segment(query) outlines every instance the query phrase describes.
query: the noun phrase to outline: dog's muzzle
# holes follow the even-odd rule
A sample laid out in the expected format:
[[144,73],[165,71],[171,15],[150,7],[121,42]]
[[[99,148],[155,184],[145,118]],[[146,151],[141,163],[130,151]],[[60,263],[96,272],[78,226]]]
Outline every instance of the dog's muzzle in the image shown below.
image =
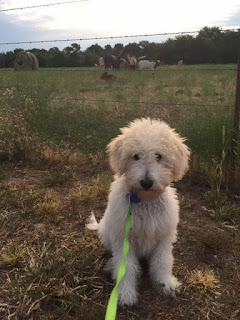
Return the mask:
[[142,181],[141,179],[140,184],[145,191],[147,191],[151,188],[153,184],[153,180],[147,179],[143,180]]

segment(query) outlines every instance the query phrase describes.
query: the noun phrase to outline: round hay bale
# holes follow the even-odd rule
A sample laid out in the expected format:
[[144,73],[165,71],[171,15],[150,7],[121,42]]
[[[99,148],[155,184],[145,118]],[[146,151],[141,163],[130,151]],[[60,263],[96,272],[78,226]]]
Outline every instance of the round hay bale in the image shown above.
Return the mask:
[[14,67],[16,71],[37,71],[39,66],[38,61],[35,55],[29,52],[24,51],[20,51],[16,56],[14,63]]

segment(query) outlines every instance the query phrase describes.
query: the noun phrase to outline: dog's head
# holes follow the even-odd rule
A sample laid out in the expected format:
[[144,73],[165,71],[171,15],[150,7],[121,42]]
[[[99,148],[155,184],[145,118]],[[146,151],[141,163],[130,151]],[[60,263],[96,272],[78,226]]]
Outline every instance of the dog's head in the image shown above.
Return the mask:
[[175,131],[168,126],[165,122],[148,118],[132,121],[129,126],[121,129],[122,134],[112,140],[108,146],[108,150],[110,158],[110,164],[113,170],[118,176],[125,175],[127,183],[132,191],[138,195],[141,199],[152,199],[158,197],[172,181],[177,181],[181,179],[188,168],[188,163],[190,152],[188,148],[184,143],[184,139],[179,136]]

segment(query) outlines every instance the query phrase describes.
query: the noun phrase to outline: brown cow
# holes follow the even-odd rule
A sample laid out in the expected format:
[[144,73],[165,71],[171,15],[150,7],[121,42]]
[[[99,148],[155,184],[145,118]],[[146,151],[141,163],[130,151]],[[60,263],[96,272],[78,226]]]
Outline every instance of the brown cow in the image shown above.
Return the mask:
[[120,66],[122,58],[121,60],[120,56],[117,56],[109,54],[105,54],[104,57],[105,70],[107,70],[112,67],[113,70],[118,70]]
[[101,79],[104,80],[115,80],[116,78],[116,76],[109,74],[107,73],[109,72],[105,72],[101,75]]

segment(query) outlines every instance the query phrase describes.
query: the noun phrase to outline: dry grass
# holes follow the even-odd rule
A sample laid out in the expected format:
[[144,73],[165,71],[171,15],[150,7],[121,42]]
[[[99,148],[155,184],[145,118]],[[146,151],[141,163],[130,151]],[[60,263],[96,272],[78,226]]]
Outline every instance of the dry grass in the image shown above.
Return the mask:
[[[1,210],[4,214],[0,218],[3,227],[0,231],[0,240],[6,242],[2,250],[0,268],[5,271],[0,276],[0,284],[2,288],[0,295],[0,304],[4,306],[0,311],[3,318],[16,319],[32,318],[38,320],[46,319],[71,320],[75,319],[86,320],[104,319],[105,310],[109,295],[113,287],[113,282],[103,270],[104,264],[107,258],[96,234],[85,229],[85,224],[92,209],[97,214],[97,220],[101,217],[105,208],[109,185],[112,179],[110,171],[99,172],[92,177],[88,172],[94,172],[94,166],[92,162],[85,165],[84,170],[72,171],[71,179],[55,180],[56,171],[54,166],[39,170],[39,168],[27,167],[5,164],[1,170],[2,186]],[[236,238],[234,242],[227,229],[218,231],[222,238],[213,236],[217,227],[216,222],[201,209],[201,200],[183,193],[182,197],[181,220],[179,233],[180,237],[175,254],[176,262],[174,272],[183,283],[183,289],[175,300],[161,297],[154,289],[150,283],[148,274],[143,267],[143,273],[139,281],[140,300],[138,306],[132,308],[118,309],[118,319],[157,319],[161,318],[170,320],[185,319],[190,316],[194,319],[225,320],[226,316],[236,320],[239,298],[237,291],[239,281],[237,232],[231,231]],[[26,201],[34,188],[37,197]],[[60,173],[64,178],[68,173],[68,169]],[[208,233],[200,226],[208,224]],[[80,193],[81,187],[87,189],[88,193]],[[219,263],[213,259],[215,255],[219,256]],[[210,260],[212,267],[206,263],[206,257]],[[96,159],[96,166],[98,170],[99,159]],[[25,203],[25,214],[23,215],[23,203]],[[6,174],[11,171],[11,178]],[[196,242],[190,242],[193,237]],[[221,279],[221,284],[215,275]],[[200,237],[195,239],[198,232]]]
[[59,201],[53,201],[51,200],[47,202],[43,202],[39,204],[38,205],[36,209],[37,214],[43,215],[46,219],[48,219],[51,221],[57,221],[61,211],[61,202]]
[[10,267],[18,266],[23,265],[21,264],[25,261],[26,253],[26,249],[24,245],[17,245],[12,242],[9,243],[1,249],[0,254],[0,266],[12,266]]
[[28,317],[39,312],[44,306],[51,309],[54,304],[56,315],[61,312],[61,320],[66,316],[69,311],[72,315],[81,305],[81,301],[87,293],[96,296],[96,291],[103,290],[103,286],[96,285],[98,278],[96,274],[103,262],[99,259],[99,254],[102,250],[96,237],[87,235],[79,236],[74,233],[66,237],[61,241],[61,245],[57,248],[50,242],[45,241],[38,245],[26,247],[24,266],[20,274],[16,273],[14,277],[10,274],[7,285],[6,286],[11,294],[18,297],[18,306],[11,316],[19,319],[22,317]]
[[102,175],[98,175],[95,177],[91,178],[88,184],[82,185],[81,185],[77,191],[72,192],[72,200],[73,202],[82,203],[88,204],[95,203],[102,200],[106,202],[108,197],[109,189],[110,185],[113,180],[113,179],[112,175],[108,175],[100,174]]
[[190,286],[194,286],[204,291],[213,291],[215,294],[216,292],[217,291],[214,291],[220,287],[219,281],[216,277],[213,270],[204,270],[206,271],[199,270],[195,270],[191,272],[188,278],[188,284],[189,282]]
[[[0,150],[8,155],[2,159],[0,171],[0,242],[2,246],[0,257],[0,318],[6,319],[63,320],[90,320],[103,319],[109,295],[113,287],[113,281],[102,271],[107,255],[101,246],[96,233],[85,230],[85,225],[92,209],[99,221],[105,209],[112,176],[104,152],[107,143],[119,133],[119,129],[135,117],[150,116],[159,117],[168,121],[182,134],[188,138],[188,144],[195,148],[190,172],[180,185],[181,217],[177,242],[174,247],[175,266],[174,272],[183,284],[183,289],[175,300],[162,297],[152,288],[145,265],[139,283],[139,302],[137,307],[118,309],[118,320],[154,319],[183,320],[237,320],[239,316],[239,304],[240,266],[238,219],[232,227],[233,215],[227,211],[231,208],[222,192],[222,176],[216,176],[216,163],[222,160],[222,122],[231,120],[230,110],[219,108],[224,103],[231,105],[233,98],[233,77],[218,72],[221,81],[206,72],[201,78],[198,73],[186,73],[158,72],[153,80],[150,74],[122,73],[114,84],[103,84],[93,73],[83,72],[81,80],[76,72],[51,76],[39,72],[34,80],[32,75],[14,75],[25,79],[11,79],[13,88],[1,92],[3,106],[1,110],[0,137]],[[110,100],[120,99],[124,102],[115,103],[66,101],[62,98],[74,97]],[[217,108],[180,107],[181,103],[219,103]],[[202,186],[206,187],[206,182],[213,187],[207,200],[201,198]],[[226,215],[220,212],[221,219],[214,220],[209,210],[224,210]],[[234,206],[234,218],[239,207],[239,200],[236,196]],[[208,159],[208,149],[220,160]],[[148,101],[146,104],[127,104],[129,100],[137,102]],[[58,92],[61,100],[53,100],[52,94]],[[162,101],[152,106],[151,101]],[[223,223],[226,217],[229,224]],[[172,107],[171,103],[180,105]]]

